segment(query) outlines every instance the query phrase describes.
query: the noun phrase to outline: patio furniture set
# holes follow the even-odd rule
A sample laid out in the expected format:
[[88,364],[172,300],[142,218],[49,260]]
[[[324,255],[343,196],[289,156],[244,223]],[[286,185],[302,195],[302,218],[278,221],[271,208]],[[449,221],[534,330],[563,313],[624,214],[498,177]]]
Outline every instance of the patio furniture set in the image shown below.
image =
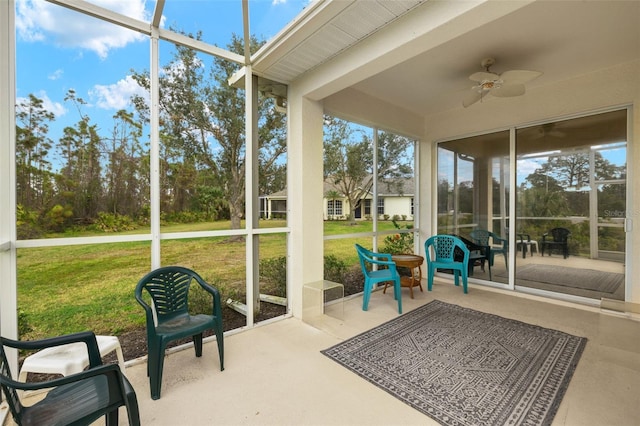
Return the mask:
[[[427,289],[431,292],[435,271],[441,270],[453,273],[455,286],[459,286],[461,280],[464,294],[468,291],[467,287],[468,277],[473,275],[474,266],[479,265],[484,271],[487,264],[490,281],[491,279],[491,268],[497,255],[504,255],[505,265],[508,265],[508,240],[486,230],[474,230],[470,234],[474,241],[455,234],[434,235],[425,241],[425,251],[427,267]],[[425,257],[413,254],[393,254],[373,252],[356,243],[356,248],[365,280],[363,295],[363,310],[367,310],[374,284],[385,282],[384,294],[389,283],[393,283],[394,297],[398,304],[398,312],[402,314],[401,287],[410,288],[410,297],[413,298],[413,287],[419,287],[422,292],[421,282],[422,276],[421,266]],[[549,256],[552,250],[559,250],[566,259],[569,253],[568,242],[570,231],[565,228],[554,228],[542,236],[540,252],[543,257],[546,250]],[[533,248],[538,252],[538,243],[527,234],[518,234],[518,244],[525,259],[527,250],[531,256]],[[410,277],[400,276],[397,267],[404,267],[410,269]],[[416,278],[415,268],[418,272]]]

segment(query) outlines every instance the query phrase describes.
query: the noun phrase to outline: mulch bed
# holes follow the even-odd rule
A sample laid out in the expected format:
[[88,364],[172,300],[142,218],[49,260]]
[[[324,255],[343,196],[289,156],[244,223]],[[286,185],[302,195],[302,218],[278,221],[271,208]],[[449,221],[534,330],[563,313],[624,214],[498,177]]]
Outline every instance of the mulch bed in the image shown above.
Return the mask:
[[[145,326],[140,328],[118,335],[125,361],[131,360],[143,357],[147,355],[147,338]],[[223,308],[223,325],[224,331],[240,328],[246,325],[246,317],[242,314],[230,308]],[[269,303],[262,302],[261,305],[261,312],[254,320],[258,322],[286,314],[286,307]],[[27,382],[37,382],[51,380],[59,375],[28,373]],[[112,352],[104,357],[103,363],[117,363],[116,355]],[[188,338],[172,342],[168,345],[168,349],[192,341]],[[210,330],[204,333],[205,337],[213,334]]]
[[[125,361],[142,357],[147,355],[147,341],[146,328],[142,327],[135,330],[120,334],[119,338]],[[246,317],[240,313],[230,308],[223,308],[223,321],[224,331],[227,331],[242,327],[246,325]],[[255,321],[258,322],[286,314],[286,307],[264,302],[260,304],[261,310],[260,314],[256,317]],[[168,347],[174,347],[185,343],[191,341],[191,339],[184,339],[170,343]],[[109,354],[104,361],[107,362],[117,362],[115,355]],[[210,331],[205,333],[205,337],[212,334]]]

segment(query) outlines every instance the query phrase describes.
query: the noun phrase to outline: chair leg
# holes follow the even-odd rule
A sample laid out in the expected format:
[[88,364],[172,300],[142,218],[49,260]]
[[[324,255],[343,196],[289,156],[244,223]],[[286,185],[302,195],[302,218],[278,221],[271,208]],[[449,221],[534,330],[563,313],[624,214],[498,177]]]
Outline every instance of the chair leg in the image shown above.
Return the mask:
[[202,333],[198,333],[198,334],[192,336],[196,357],[201,357],[202,355],[202,347],[203,343],[202,342],[203,340]]
[[430,265],[428,265],[427,278],[427,289],[428,291],[432,291],[432,288],[434,276],[434,268]]
[[224,349],[223,332],[222,323],[219,323],[214,330],[216,335],[216,340],[218,348],[220,364],[220,370],[223,371],[224,369]]
[[128,380],[124,377],[125,386],[126,404],[127,414],[129,422],[129,426],[140,426],[139,408],[136,394]]
[[467,295],[467,291],[468,277],[465,271],[462,271],[462,279],[463,293]]
[[149,356],[148,363],[149,361],[151,397],[154,400],[160,399],[163,370],[164,356],[165,345],[161,344],[152,351],[149,351]]
[[394,282],[394,292],[396,296],[396,299],[398,303],[398,310],[399,314],[402,314],[401,290],[401,283],[400,278],[397,278]]
[[118,426],[119,421],[118,416],[118,408],[116,408],[116,409],[105,414],[105,422],[107,426]]
[[363,311],[367,311],[372,288],[372,287],[371,283],[365,280],[364,286],[363,301]]

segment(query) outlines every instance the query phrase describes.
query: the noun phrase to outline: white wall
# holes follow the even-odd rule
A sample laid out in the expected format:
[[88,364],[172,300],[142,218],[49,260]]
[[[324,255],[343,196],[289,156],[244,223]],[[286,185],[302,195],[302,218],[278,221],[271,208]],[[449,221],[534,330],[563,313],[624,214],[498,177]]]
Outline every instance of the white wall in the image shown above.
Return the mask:
[[391,219],[395,214],[400,216],[405,215],[407,220],[411,220],[413,217],[411,213],[411,197],[384,197],[385,207],[385,212]]
[[[458,109],[427,117],[425,121],[425,133],[420,152],[420,181],[422,210],[420,219],[422,240],[433,234],[434,224],[425,212],[424,206],[435,205],[435,141],[516,126],[538,121],[567,117],[619,106],[633,106],[628,149],[628,199],[627,208],[634,227],[627,235],[627,259],[632,260],[640,256],[640,173],[637,169],[640,164],[640,150],[636,145],[640,142],[637,136],[640,125],[640,61],[635,61],[532,90],[518,98],[491,98],[465,109]],[[631,284],[627,289],[627,301],[640,303],[640,265],[628,260],[626,274]]]

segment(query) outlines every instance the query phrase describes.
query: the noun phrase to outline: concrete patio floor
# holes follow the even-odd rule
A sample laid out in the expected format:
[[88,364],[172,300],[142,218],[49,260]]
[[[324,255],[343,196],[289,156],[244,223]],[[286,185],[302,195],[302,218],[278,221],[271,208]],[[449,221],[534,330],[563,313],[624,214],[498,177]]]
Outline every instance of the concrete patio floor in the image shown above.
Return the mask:
[[[438,424],[429,418],[324,356],[319,351],[397,316],[396,305],[390,292],[375,291],[367,313],[361,310],[362,296],[345,300],[343,320],[325,316],[312,326],[293,317],[225,336],[225,370],[221,373],[215,342],[205,344],[202,358],[195,358],[192,346],[170,353],[165,361],[161,400],[151,401],[145,361],[138,360],[128,364],[127,374],[137,392],[142,425],[421,425]],[[466,296],[449,282],[437,280],[432,292],[414,292],[416,298],[411,300],[407,289],[403,289],[403,303],[405,312],[436,299],[585,337],[589,340],[553,424],[558,425],[640,425],[640,323],[638,319],[603,312],[599,309],[543,300],[532,296],[520,297],[472,286]],[[126,416],[121,412],[121,424],[126,424]]]

